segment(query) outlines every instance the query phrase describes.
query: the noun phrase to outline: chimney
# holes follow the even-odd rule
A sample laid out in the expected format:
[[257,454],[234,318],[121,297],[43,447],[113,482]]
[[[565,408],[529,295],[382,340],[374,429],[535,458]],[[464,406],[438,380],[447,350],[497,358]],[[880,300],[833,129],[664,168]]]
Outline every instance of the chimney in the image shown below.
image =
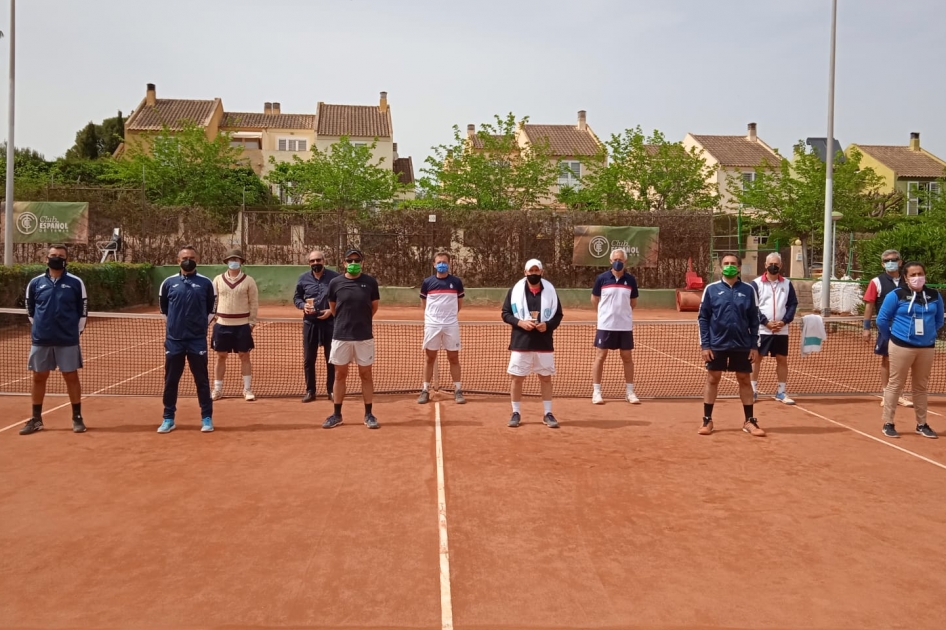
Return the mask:
[[272,114],[272,103],[270,102],[265,102],[264,105],[264,115],[268,115]]
[[281,114],[281,107],[279,102],[273,102],[272,105],[272,114],[277,115]]
[[920,132],[911,132],[910,137],[910,141],[909,146],[910,150],[915,151],[920,151]]
[[379,110],[383,113],[387,112],[388,108],[387,95],[387,91],[381,91],[380,94]]
[[393,144],[392,142],[393,159],[397,159],[398,157],[398,146],[396,142],[394,142]]
[[467,134],[468,138],[473,138],[476,136],[476,132],[475,125],[473,124],[468,124],[467,127]]
[[152,83],[147,83],[146,100],[146,105],[153,108],[156,104],[156,86]]
[[753,122],[748,124],[748,134],[747,139],[751,142],[757,142],[757,124]]
[[578,110],[578,120],[577,129],[581,131],[587,131],[586,114],[586,110]]

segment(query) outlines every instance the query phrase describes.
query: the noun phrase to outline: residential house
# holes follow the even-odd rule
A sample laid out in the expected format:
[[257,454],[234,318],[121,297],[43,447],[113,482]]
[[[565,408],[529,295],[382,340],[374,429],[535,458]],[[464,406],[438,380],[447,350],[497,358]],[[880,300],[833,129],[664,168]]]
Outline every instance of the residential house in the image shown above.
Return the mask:
[[[827,146],[827,139],[824,137],[808,137],[806,141],[807,146],[811,147],[814,152],[822,162],[826,162]],[[834,139],[832,151],[832,155],[837,157],[840,152],[839,162],[844,162],[846,158],[842,152],[841,143],[836,139]]]
[[919,132],[912,132],[908,146],[899,146],[852,144],[847,149],[848,154],[854,147],[862,154],[861,167],[870,167],[885,179],[885,188],[881,191],[886,193],[900,191],[907,199],[906,214],[919,214],[928,208],[930,196],[941,194],[940,184],[937,180],[946,176],[946,161],[921,148]]
[[581,179],[592,166],[592,158],[598,154],[602,147],[601,142],[587,123],[586,110],[579,110],[576,125],[525,124],[521,126],[517,135],[517,141],[520,147],[524,149],[531,145],[547,142],[551,155],[551,159],[558,165],[559,171],[558,181],[549,191],[549,204],[554,204],[555,196],[566,186],[577,189],[581,188]]
[[749,123],[747,136],[715,135],[700,135],[688,133],[682,143],[687,150],[693,147],[698,148],[709,166],[716,168],[708,181],[718,189],[720,198],[720,208],[725,212],[735,212],[739,209],[730,192],[730,181],[734,179],[746,183],[754,180],[756,168],[760,166],[778,167],[781,162],[780,155],[757,136],[757,123]]
[[[272,171],[271,157],[277,162],[290,161],[294,155],[304,159],[311,155],[313,147],[325,152],[343,136],[348,136],[351,142],[366,144],[377,143],[374,153],[374,163],[396,171],[401,182],[410,184],[414,182],[412,158],[398,156],[393,137],[393,126],[386,92],[381,92],[379,106],[336,105],[319,102],[315,114],[295,114],[283,113],[279,102],[265,102],[262,112],[225,112],[222,100],[157,99],[155,84],[148,84],[145,97],[125,122],[125,141],[114,153],[119,158],[128,145],[146,143],[165,128],[173,132],[181,130],[187,121],[202,127],[210,140],[222,132],[230,133],[231,145],[241,148],[247,164],[261,177]],[[413,198],[412,191],[404,197]]]

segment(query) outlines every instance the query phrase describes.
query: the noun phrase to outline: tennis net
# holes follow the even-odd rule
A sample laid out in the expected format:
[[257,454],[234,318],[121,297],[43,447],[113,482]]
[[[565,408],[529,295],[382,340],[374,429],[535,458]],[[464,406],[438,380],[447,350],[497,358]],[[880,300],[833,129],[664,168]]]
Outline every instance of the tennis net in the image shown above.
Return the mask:
[[[80,376],[86,395],[160,396],[163,390],[165,321],[157,314],[91,313],[81,341],[84,365]],[[862,338],[861,318],[826,318],[827,339],[821,352],[801,357],[798,328],[790,335],[789,392],[792,396],[879,393],[878,362],[870,344]],[[705,372],[700,353],[697,321],[635,321],[634,388],[640,398],[702,398]],[[260,397],[295,397],[304,394],[302,330],[301,319],[263,319],[254,330],[256,349],[252,352],[254,393]],[[421,389],[423,361],[423,323],[414,321],[375,321],[376,359],[373,370],[374,387],[377,393],[410,393]],[[508,395],[509,327],[501,322],[460,322],[462,380],[464,392]],[[595,322],[564,322],[554,334],[556,373],[553,392],[559,397],[590,397]],[[24,394],[30,391],[30,375],[25,366],[30,346],[30,324],[24,310],[0,308],[0,394]],[[624,377],[619,352],[611,352],[606,360],[601,388],[606,398],[624,398]],[[946,344],[941,333],[929,389],[934,394],[946,394]],[[228,366],[224,395],[238,395],[243,391],[238,359],[231,357]],[[758,381],[761,394],[775,393],[775,359],[766,358]],[[452,391],[453,386],[445,353],[440,354],[432,386]],[[720,396],[737,396],[736,379],[725,376],[720,386]],[[320,352],[316,366],[319,391],[324,391],[325,362]],[[187,372],[181,382],[181,396],[195,396],[193,381]],[[48,380],[49,394],[65,393],[64,383],[59,377]],[[538,379],[528,378],[523,393],[532,396],[539,395]],[[354,370],[349,378],[349,392],[360,392],[360,380]],[[211,356],[211,370],[217,357]]]

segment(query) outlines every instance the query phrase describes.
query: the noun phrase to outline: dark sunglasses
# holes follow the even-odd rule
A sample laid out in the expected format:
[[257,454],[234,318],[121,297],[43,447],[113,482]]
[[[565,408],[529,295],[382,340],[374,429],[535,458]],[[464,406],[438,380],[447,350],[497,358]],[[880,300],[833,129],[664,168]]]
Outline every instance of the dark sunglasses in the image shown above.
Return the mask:
[[312,258],[307,261],[310,263],[318,263],[323,262],[323,259],[321,258]]
[[890,258],[888,259],[883,259],[882,263],[895,262],[899,262],[900,259],[898,258]]
[[346,259],[346,263],[361,263],[362,261],[362,259],[358,258],[356,259]]

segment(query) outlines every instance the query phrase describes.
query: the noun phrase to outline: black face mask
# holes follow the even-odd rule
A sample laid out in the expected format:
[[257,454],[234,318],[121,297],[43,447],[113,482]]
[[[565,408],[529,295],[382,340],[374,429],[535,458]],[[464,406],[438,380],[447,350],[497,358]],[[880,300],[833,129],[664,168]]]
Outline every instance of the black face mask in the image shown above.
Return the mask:
[[536,285],[540,283],[541,279],[541,274],[528,274],[526,277],[529,284]]
[[324,268],[324,264],[314,264],[310,265],[312,272],[318,273],[321,272]]
[[64,258],[57,256],[50,256],[47,260],[47,265],[49,269],[56,270],[60,270],[64,269],[66,265],[66,261]]
[[780,269],[779,265],[773,264],[769,264],[766,269],[769,273],[774,275],[779,273]]
[[181,269],[186,272],[191,272],[195,270],[197,266],[197,262],[192,259],[184,259],[180,264]]

